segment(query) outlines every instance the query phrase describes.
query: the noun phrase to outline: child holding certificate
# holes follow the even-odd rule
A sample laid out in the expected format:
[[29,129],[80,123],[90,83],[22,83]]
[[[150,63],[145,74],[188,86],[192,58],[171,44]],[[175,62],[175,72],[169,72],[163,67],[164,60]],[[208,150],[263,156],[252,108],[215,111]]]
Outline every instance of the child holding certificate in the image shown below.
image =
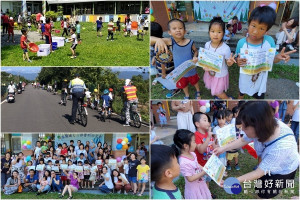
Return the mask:
[[[158,38],[151,36],[151,45],[155,45],[155,50],[158,49],[159,53],[165,50],[167,54],[168,49],[167,45],[172,47],[173,59],[175,68],[179,67],[183,63],[186,61],[191,60],[196,63],[198,59],[198,52],[193,41],[184,37],[186,33],[186,28],[184,22],[178,19],[173,19],[168,22],[168,33],[173,37],[169,38]],[[194,86],[196,90],[195,97],[196,99],[200,99],[200,90],[198,82],[200,78],[197,73],[195,67],[189,71],[176,83],[176,87],[183,90],[185,95],[184,99],[190,99],[189,91],[188,86],[190,84]]]
[[229,79],[228,66],[232,66],[236,62],[233,55],[231,53],[230,48],[223,40],[225,32],[225,24],[221,18],[222,17],[215,17],[210,21],[209,30],[209,34],[211,41],[205,43],[205,49],[213,52],[219,55],[223,56],[223,60],[221,70],[220,72],[210,71],[204,67],[205,72],[203,78],[206,88],[211,90],[211,95],[216,96],[215,99],[230,99],[225,92],[229,89]]
[[92,188],[94,188],[94,187],[96,180],[98,168],[96,164],[95,163],[95,159],[94,161],[93,159],[91,168],[90,172],[90,176],[89,181],[91,181]]
[[181,129],[176,131],[173,139],[174,143],[172,146],[179,157],[180,171],[184,177],[185,181],[185,199],[212,199],[211,194],[203,177],[206,173],[202,169],[202,168],[197,161],[197,157],[194,152],[196,148],[195,138],[194,133],[184,129]]
[[[79,185],[81,189],[82,187],[83,189],[83,182],[84,178],[83,171],[79,172],[78,173],[78,178],[81,180]],[[82,166],[82,162],[80,160],[77,164],[77,166]]]
[[89,184],[90,172],[90,165],[88,164],[88,160],[85,160],[84,163],[83,168],[84,166],[84,173],[83,171],[84,177],[84,188],[90,188]]
[[[248,64],[248,60],[245,58],[241,58],[240,55],[242,48],[246,52],[245,50],[249,50],[264,51],[269,52],[273,47],[275,51],[276,46],[274,41],[272,37],[266,34],[271,28],[275,22],[276,18],[276,13],[272,7],[266,6],[261,7],[257,7],[252,11],[248,21],[248,31],[249,37],[240,39],[237,45],[236,50],[236,54],[238,54],[237,61],[237,66],[241,67],[239,79],[239,99],[243,99],[245,94],[253,97],[257,99],[264,99],[266,90],[268,75],[268,71],[261,71],[255,74],[251,75],[247,74],[243,72],[243,68]],[[275,56],[273,63],[277,63],[283,60],[286,64],[290,59],[289,55],[295,52],[297,50],[286,52],[284,47],[282,51]],[[256,60],[263,58],[263,55],[258,55]],[[264,63],[254,66],[255,70]]]

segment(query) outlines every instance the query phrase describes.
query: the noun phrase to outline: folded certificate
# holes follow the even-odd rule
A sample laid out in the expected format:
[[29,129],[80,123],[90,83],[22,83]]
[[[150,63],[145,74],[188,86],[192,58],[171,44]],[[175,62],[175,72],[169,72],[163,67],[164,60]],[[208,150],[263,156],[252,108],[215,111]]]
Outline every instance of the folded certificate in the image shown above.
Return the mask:
[[221,128],[216,131],[216,134],[218,141],[219,146],[223,147],[224,146],[233,141],[236,140],[236,129],[234,124],[229,124],[231,125],[226,125],[225,127]]
[[90,170],[90,166],[83,166],[84,170]]
[[76,166],[75,168],[75,172],[83,172],[83,166]]
[[77,165],[71,165],[69,167],[68,165],[68,169],[71,171],[74,171],[76,166]]
[[97,170],[97,166],[93,166],[91,169],[92,172],[95,172]]
[[37,171],[43,171],[45,167],[45,165],[43,164],[41,165],[37,165],[36,168]]
[[68,165],[66,164],[61,164],[60,167],[63,171],[64,170],[68,169]]
[[203,168],[204,171],[219,185],[220,185],[221,181],[223,178],[224,173],[226,168],[225,167],[219,159],[214,153],[209,159]]
[[98,165],[102,165],[102,160],[96,160],[95,164]]
[[117,164],[117,160],[115,159],[109,159],[109,163],[107,164],[112,165]]
[[59,167],[57,166],[53,166],[52,169],[53,170],[56,172],[59,172]]
[[217,72],[221,72],[221,70],[223,63],[224,57],[213,51],[208,50],[201,47],[200,47],[199,51],[198,60],[198,65],[203,68],[206,68],[211,71]]
[[35,170],[36,167],[34,166],[28,166],[28,171],[32,169]]
[[46,167],[47,170],[51,171],[52,169],[52,167],[48,165]]

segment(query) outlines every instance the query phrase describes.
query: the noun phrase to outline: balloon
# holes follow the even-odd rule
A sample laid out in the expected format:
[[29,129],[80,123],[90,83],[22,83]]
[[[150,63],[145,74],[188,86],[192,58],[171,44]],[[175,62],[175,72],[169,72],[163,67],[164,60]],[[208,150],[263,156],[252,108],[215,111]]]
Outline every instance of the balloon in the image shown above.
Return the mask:
[[49,135],[48,137],[49,141],[51,138]]
[[210,112],[210,107],[207,107],[206,109],[206,113]]
[[26,158],[26,162],[27,162],[31,160],[31,156],[29,154]]
[[117,159],[117,162],[121,162],[122,158],[121,160],[121,157],[117,157],[116,161]]
[[132,140],[132,138],[130,137],[128,137],[128,142],[131,142]]
[[128,138],[124,138],[123,141],[126,141],[124,142],[128,143]]
[[210,107],[210,104],[208,103],[207,102],[205,106],[207,107]]
[[119,145],[122,141],[123,140],[119,138],[118,140],[117,138],[117,142]]
[[120,143],[123,145],[127,144],[126,143],[124,140]]
[[132,136],[128,133],[127,136],[127,138]]
[[116,147],[117,151],[118,150],[122,149],[122,144],[117,144]]
[[205,100],[202,100],[198,101],[201,106],[205,106],[206,102]]
[[150,22],[154,22],[155,21],[155,17],[152,15],[150,15]]
[[126,157],[128,156],[124,155],[122,156],[122,160],[124,160],[124,158],[128,158]]
[[31,149],[31,145],[27,145],[27,149]]
[[153,13],[153,9],[151,7],[150,9],[150,15],[154,14]]
[[134,147],[132,145],[129,149],[129,152],[134,152]]
[[200,112],[205,113],[206,113],[206,107],[205,106],[201,106],[200,108]]
[[25,145],[24,144],[22,148],[24,149],[27,149],[27,146]]
[[27,140],[26,144],[27,143],[29,146],[31,143],[31,141]]
[[22,144],[25,144],[26,142],[26,140],[22,140]]
[[122,149],[128,149],[128,145],[126,144],[124,145],[123,145]]
[[45,136],[44,138],[46,141],[47,137],[47,136]]

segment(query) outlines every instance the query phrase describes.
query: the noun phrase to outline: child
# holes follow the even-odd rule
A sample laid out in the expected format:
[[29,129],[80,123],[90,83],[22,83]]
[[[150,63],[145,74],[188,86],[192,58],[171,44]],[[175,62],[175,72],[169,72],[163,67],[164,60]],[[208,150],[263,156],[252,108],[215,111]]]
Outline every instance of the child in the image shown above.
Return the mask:
[[34,153],[35,159],[37,159],[41,152],[41,145],[40,141],[37,141],[36,144],[36,148],[35,146]]
[[60,22],[61,28],[62,30],[64,27],[64,19],[62,18]]
[[56,155],[59,156],[61,155],[62,145],[60,142],[58,145],[58,148],[56,150]]
[[28,26],[28,30],[31,31],[32,26],[31,25],[31,21],[29,19],[27,25]]
[[[67,184],[67,173],[63,173],[66,171],[61,169],[61,180],[64,186],[65,185]],[[61,164],[67,164],[66,161],[66,159],[63,159]]]
[[[83,183],[84,177],[83,172],[78,172],[78,177],[80,180],[80,185],[79,183],[81,189],[82,187],[83,189]],[[77,164],[77,166],[82,166],[83,162],[82,161],[78,161]]]
[[50,51],[53,52],[52,47],[52,39],[51,35],[52,29],[50,22],[50,18],[48,18],[46,19],[45,32],[44,34],[46,39],[46,44],[50,44]]
[[138,27],[137,40],[139,40],[139,35],[141,35],[141,39],[144,40],[143,38],[144,34],[144,28],[145,24],[144,19],[141,19],[139,24]]
[[85,160],[84,155],[84,153],[80,153],[79,156],[80,156],[77,160],[77,162],[81,161],[83,164]]
[[38,189],[37,194],[39,194],[44,190],[45,186],[47,186],[48,185],[47,176],[44,175],[40,180],[39,178],[40,182],[39,180],[40,184],[40,186],[41,186],[39,190]]
[[[108,114],[112,113],[111,112],[111,110],[110,101],[112,100],[109,95],[109,92],[106,88],[103,93],[104,93],[101,97],[101,98],[103,101],[103,108],[108,108]],[[104,115],[105,109],[102,110],[102,115]]]
[[98,110],[99,98],[98,89],[94,89],[94,93],[92,95],[94,100],[93,101],[93,106],[92,107],[96,110]]
[[152,189],[152,193],[153,199],[183,199],[180,191],[173,182],[174,179],[180,175],[180,167],[178,163],[176,155],[174,151],[171,147],[164,145],[151,145],[151,181],[156,182]]
[[133,188],[133,195],[135,195],[137,191],[137,166],[141,163],[136,159],[136,155],[135,153],[131,153],[129,163],[128,180],[131,184],[132,190]]
[[84,173],[83,171],[84,175],[84,188],[90,188],[89,183],[90,175],[90,171],[91,169],[89,163],[88,165],[88,160],[85,160],[84,163],[84,167],[83,165],[84,169]]
[[119,32],[119,36],[120,34],[121,29],[120,20],[121,18],[119,16],[118,19],[116,23],[117,27],[117,31]]
[[14,22],[13,17],[10,17],[8,25],[8,37],[7,42],[9,42],[10,36],[11,34],[12,36],[12,42],[15,43],[14,36]]
[[80,26],[79,21],[76,21],[76,30],[78,42],[82,41],[80,39],[80,38],[81,24]]
[[159,113],[159,117],[161,128],[163,128],[163,125],[167,125],[166,112],[166,110],[162,108],[162,104],[163,103],[159,102],[157,104],[159,107],[157,110],[158,115]]
[[62,37],[63,37],[65,33],[67,37],[68,35],[67,22],[66,18],[64,18],[63,23],[63,30]]
[[26,57],[27,59],[28,62],[33,62],[29,59],[28,50],[29,46],[28,46],[30,41],[28,40],[27,35],[27,30],[23,28],[22,29],[21,31],[22,35],[20,40],[20,44],[22,51],[23,49],[23,60],[24,62]]
[[[234,159],[235,161],[235,168],[236,170],[240,170],[240,168],[238,164],[238,158],[239,152],[238,154],[238,149],[234,149],[230,151],[227,151],[226,157],[227,161],[226,170],[231,170],[230,161]],[[238,117],[235,124],[236,130],[236,139],[239,139],[240,137],[240,133],[242,132],[241,130],[242,124],[240,119]],[[241,148],[240,147],[241,153],[244,153],[244,150]]]
[[231,124],[232,118],[233,118],[233,114],[231,110],[225,110],[225,121],[226,119],[225,124],[227,125]]
[[91,181],[92,188],[94,188],[95,183],[96,181],[96,177],[98,169],[96,165],[95,164],[95,159],[94,161],[93,159],[91,168],[90,172],[90,176],[89,181]]
[[233,35],[232,32],[233,26],[231,24],[227,24],[226,27],[225,33],[223,39],[225,42],[227,44],[229,40],[230,40]]
[[[276,48],[275,43],[272,37],[266,34],[270,29],[275,22],[276,18],[276,14],[273,8],[266,6],[261,7],[257,7],[252,11],[248,21],[248,31],[249,37],[240,39],[237,45],[236,54],[239,54],[241,49],[244,48],[249,49],[268,50],[271,48]],[[257,99],[264,99],[266,90],[268,75],[268,71],[264,71],[254,75],[249,75],[240,73],[239,80],[239,95],[238,99],[243,99],[245,94],[253,97]],[[297,51],[290,51],[285,53],[285,48],[283,48],[281,52],[276,55],[274,59],[274,63],[277,63],[283,60],[287,63],[290,59],[289,54],[296,52]],[[246,66],[247,60],[244,58],[237,57],[237,65],[240,67]]]
[[[184,22],[177,19],[173,19],[168,22],[168,33],[173,37],[169,38],[164,38],[160,39],[160,38],[151,37],[151,45],[155,45],[159,47],[158,52],[162,52],[162,48],[167,49],[167,45],[172,45],[173,60],[175,68],[176,68],[184,62],[188,60],[193,60],[194,64],[197,62],[198,52],[193,41],[184,37],[186,30]],[[195,97],[196,99],[200,99],[200,90],[198,82],[199,81],[199,77],[195,69],[191,69],[177,82],[176,87],[183,90],[185,94],[184,99],[190,99],[188,87],[189,83],[194,86],[196,90]]]
[[209,30],[209,35],[211,40],[205,44],[205,49],[216,53],[223,56],[224,58],[222,65],[221,72],[208,71],[204,68],[205,72],[203,78],[206,88],[211,90],[211,95],[218,99],[227,99],[229,98],[224,91],[227,91],[229,87],[229,79],[228,66],[232,66],[236,62],[233,57],[230,50],[229,46],[223,42],[223,37],[225,33],[225,24],[220,17],[215,17],[210,21]]
[[101,31],[103,26],[102,17],[99,17],[99,20],[96,20],[97,28],[97,37],[102,37],[102,32]]
[[40,23],[40,27],[42,36],[42,40],[44,40],[45,29],[45,25],[43,21],[41,19]]
[[184,176],[185,182],[185,199],[212,199],[211,194],[206,184],[204,179],[202,177],[206,174],[201,167],[197,161],[197,157],[194,152],[196,148],[195,138],[194,133],[188,130],[180,129],[182,130],[177,130],[173,138],[174,142],[173,147],[175,151],[179,156],[180,172]]
[[48,149],[47,143],[45,140],[43,143],[43,146],[41,147],[41,151],[44,156],[46,154]]
[[43,169],[39,171],[38,172],[39,179],[41,179],[44,175],[45,170],[45,166],[44,159],[43,158],[39,159],[39,163],[38,161],[39,165],[42,165],[43,167]]
[[77,41],[76,35],[75,34],[76,28],[74,27],[72,27],[70,31],[71,35],[71,38],[70,38],[72,42],[72,44],[70,48],[70,49],[72,53],[71,59],[73,59],[77,57],[76,54],[75,50],[78,42]]
[[[149,28],[149,24],[150,24],[149,20],[147,16],[145,16],[145,21],[144,30],[146,35],[147,33]],[[151,23],[152,23],[152,22],[151,21]],[[151,29],[151,31],[152,31],[152,30]]]
[[68,150],[66,142],[65,144],[64,142],[62,146],[61,155],[62,155],[66,157],[68,154]]
[[111,18],[109,23],[108,24],[108,28],[107,26],[108,31],[107,42],[109,39],[109,37],[111,37],[111,41],[113,41],[113,29],[114,25],[113,18]]
[[123,164],[124,173],[125,175],[128,180],[128,175],[129,167],[127,158],[125,158],[123,159],[124,165]]
[[232,119],[230,123],[235,125],[236,123],[236,119],[238,115],[239,111],[239,107],[237,106],[233,107],[232,110],[233,115]]
[[131,23],[130,18],[127,18],[126,23],[127,36],[130,36],[131,38]]
[[32,162],[31,160],[27,162],[27,165],[25,169],[27,171],[27,175],[26,176],[30,175],[30,172],[29,167],[31,167],[33,163]]
[[143,158],[140,160],[141,164],[137,166],[137,181],[139,182],[138,186],[137,193],[139,192],[139,188],[141,188],[141,183],[142,185],[141,193],[137,196],[142,196],[145,189],[146,184],[149,180],[149,172],[150,168],[147,164],[146,166],[146,162],[145,158]]

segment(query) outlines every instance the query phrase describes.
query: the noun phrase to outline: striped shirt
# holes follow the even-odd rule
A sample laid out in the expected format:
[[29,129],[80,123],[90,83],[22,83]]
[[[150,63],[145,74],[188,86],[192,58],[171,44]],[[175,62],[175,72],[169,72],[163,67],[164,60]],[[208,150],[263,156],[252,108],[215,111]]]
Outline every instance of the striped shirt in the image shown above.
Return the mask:
[[[245,133],[243,139],[248,142],[254,141],[254,147],[258,156],[262,158],[262,160],[258,167],[267,173],[274,174],[278,174],[285,175],[290,173],[294,171],[298,168],[299,164],[299,155],[297,151],[297,146],[295,138],[293,135],[282,138],[269,146],[265,148],[265,145],[271,144],[272,140],[264,143],[259,142],[257,138],[248,138]],[[277,119],[277,122],[280,128],[280,136],[286,135],[292,133],[294,132],[285,124]]]
[[113,22],[109,22],[108,25],[108,31],[113,31],[114,22],[113,24]]

